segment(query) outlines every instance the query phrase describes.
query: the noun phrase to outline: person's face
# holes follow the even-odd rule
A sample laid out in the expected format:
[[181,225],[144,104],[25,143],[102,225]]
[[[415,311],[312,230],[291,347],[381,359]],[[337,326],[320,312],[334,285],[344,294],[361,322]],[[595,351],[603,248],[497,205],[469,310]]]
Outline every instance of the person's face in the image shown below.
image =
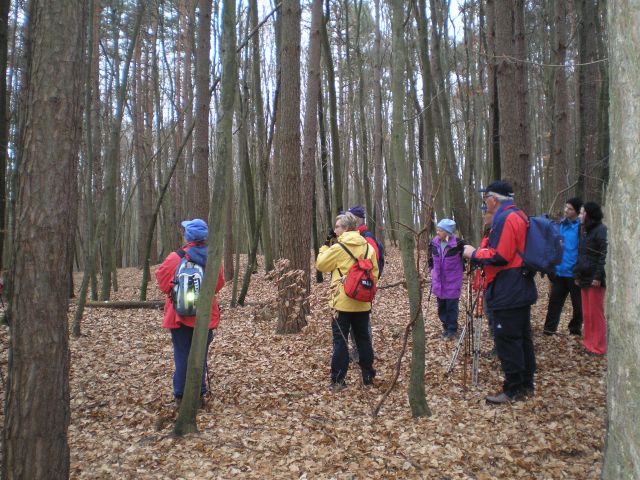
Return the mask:
[[564,216],[568,219],[572,221],[578,216],[579,212],[577,212],[571,204],[567,203],[564,208]]
[[334,231],[337,237],[339,237],[347,230],[338,222],[336,222],[334,226]]
[[584,208],[582,207],[580,210],[579,216],[580,220],[580,223],[584,224],[586,216],[586,212]]
[[447,232],[443,230],[438,228],[436,231],[436,234],[438,238],[442,241],[445,241],[448,235],[448,233]]
[[486,226],[491,226],[493,218],[493,213],[490,213],[487,211],[483,213],[483,225]]
[[493,215],[496,211],[499,205],[499,203],[492,194],[483,194],[483,200],[484,202],[487,206],[487,213]]

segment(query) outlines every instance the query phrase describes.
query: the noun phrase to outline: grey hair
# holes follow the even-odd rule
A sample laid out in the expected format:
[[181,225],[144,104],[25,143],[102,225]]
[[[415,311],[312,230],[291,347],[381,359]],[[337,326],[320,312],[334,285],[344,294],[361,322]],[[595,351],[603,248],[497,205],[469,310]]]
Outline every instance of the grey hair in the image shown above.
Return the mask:
[[488,195],[493,196],[497,201],[502,203],[503,202],[513,199],[513,195],[503,195],[493,192],[488,192]]
[[358,224],[356,216],[349,212],[344,212],[346,213],[341,214],[336,217],[336,222],[342,226],[346,231],[352,231],[357,230]]

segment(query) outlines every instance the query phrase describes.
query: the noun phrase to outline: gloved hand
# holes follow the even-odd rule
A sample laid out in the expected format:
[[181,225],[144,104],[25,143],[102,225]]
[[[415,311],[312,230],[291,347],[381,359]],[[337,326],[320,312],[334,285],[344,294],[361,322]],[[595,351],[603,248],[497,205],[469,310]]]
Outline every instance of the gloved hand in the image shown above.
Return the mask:
[[330,229],[326,239],[324,243],[324,245],[329,246],[333,243],[337,236],[334,231],[333,229]]

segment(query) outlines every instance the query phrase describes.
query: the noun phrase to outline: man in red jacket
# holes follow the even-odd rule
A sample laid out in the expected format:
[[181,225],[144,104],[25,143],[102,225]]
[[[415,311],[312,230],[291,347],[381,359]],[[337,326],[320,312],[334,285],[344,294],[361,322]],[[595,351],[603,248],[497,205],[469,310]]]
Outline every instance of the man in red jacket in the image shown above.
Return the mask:
[[524,252],[528,225],[525,215],[513,203],[513,190],[509,183],[502,181],[494,181],[486,188],[481,190],[488,212],[494,215],[491,229],[486,247],[477,249],[470,246],[465,247],[464,256],[484,269],[486,286],[485,302],[494,322],[495,334],[495,344],[505,377],[503,391],[486,397],[487,403],[500,404],[523,399],[534,392],[535,355],[533,346],[530,317],[532,304],[537,301],[537,291],[532,275],[522,268],[523,261],[519,252]]
[[[162,327],[170,330],[173,346],[175,370],[173,377],[173,392],[175,400],[178,407],[182,398],[185,385],[187,365],[196,318],[195,316],[181,316],[175,310],[171,297],[176,271],[183,257],[199,265],[204,269],[207,258],[207,246],[208,228],[206,222],[200,219],[182,221],[182,224],[185,245],[176,251],[169,254],[165,260],[158,268],[155,274],[160,290],[167,295],[164,307],[165,314]],[[213,331],[218,328],[220,319],[220,311],[214,295],[207,342],[206,353],[213,338]],[[207,366],[207,356],[205,352],[205,362],[202,376],[201,395],[206,395],[205,373]],[[224,285],[223,266],[221,266],[218,275],[216,294]]]

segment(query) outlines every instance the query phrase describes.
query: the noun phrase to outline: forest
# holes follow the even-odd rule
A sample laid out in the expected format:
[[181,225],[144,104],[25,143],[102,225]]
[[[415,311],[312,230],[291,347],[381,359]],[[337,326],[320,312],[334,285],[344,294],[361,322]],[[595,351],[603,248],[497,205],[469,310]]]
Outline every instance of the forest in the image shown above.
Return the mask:
[[[0,173],[0,293],[2,301],[0,372],[3,399],[2,478],[392,478],[640,478],[639,396],[640,392],[638,264],[632,261],[640,217],[640,148],[640,0],[571,0],[0,0]],[[609,233],[606,272],[607,356],[591,359],[571,335],[542,336],[550,286],[547,278],[537,278],[538,300],[531,313],[538,368],[535,399],[500,409],[483,404],[484,395],[501,384],[498,360],[481,357],[478,383],[468,378],[469,348],[444,375],[455,344],[441,341],[427,248],[442,218],[455,219],[459,236],[478,246],[483,232],[481,188],[500,178],[511,183],[516,205],[526,213],[561,220],[567,198],[577,197],[602,204]],[[351,382],[346,390],[330,395],[326,390],[332,343],[329,278],[313,266],[337,215],[354,206],[364,208],[367,227],[386,250],[387,263],[370,316],[377,374],[373,389]],[[155,282],[160,266],[183,242],[182,221],[201,218],[209,224],[205,272],[222,272],[220,325],[209,348],[207,333],[217,275],[204,274],[181,406],[173,409],[170,383],[173,365],[170,337],[161,326],[166,295]],[[200,376],[206,370],[208,404],[198,410]],[[460,321],[471,308],[470,294],[460,301]],[[491,349],[485,328],[481,350]]]

